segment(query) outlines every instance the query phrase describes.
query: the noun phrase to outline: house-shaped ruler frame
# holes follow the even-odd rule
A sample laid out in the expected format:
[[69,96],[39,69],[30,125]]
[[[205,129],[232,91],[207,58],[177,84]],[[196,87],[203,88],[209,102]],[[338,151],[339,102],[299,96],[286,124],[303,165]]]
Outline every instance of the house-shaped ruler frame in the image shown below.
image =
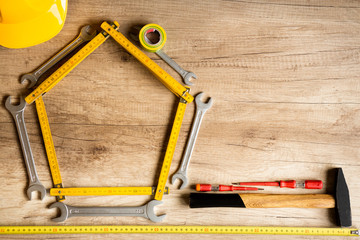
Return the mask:
[[[103,22],[101,26],[104,30],[83,47],[44,81],[24,99],[29,104],[36,102],[38,115],[43,134],[44,141],[53,180],[54,186],[61,194],[57,194],[59,201],[64,200],[65,191],[61,192],[62,186],[62,182],[53,144],[49,125],[44,104],[41,96],[50,90],[75,67],[99,46],[110,36],[111,36],[132,55],[138,60],[168,88],[172,92],[179,97],[180,100],[174,120],[167,147],[156,190],[154,199],[160,201],[164,193],[170,167],[183,119],[187,104],[193,101],[194,97],[189,94],[189,88],[184,87],[134,45],[123,35],[117,31],[119,24],[116,22],[113,23]],[[46,129],[46,123],[48,127],[48,131],[44,133],[43,128]],[[48,149],[50,149],[50,154],[53,157],[49,157]],[[138,187],[144,189],[150,187]],[[137,195],[133,191],[131,195]],[[123,187],[130,189],[133,187]]]

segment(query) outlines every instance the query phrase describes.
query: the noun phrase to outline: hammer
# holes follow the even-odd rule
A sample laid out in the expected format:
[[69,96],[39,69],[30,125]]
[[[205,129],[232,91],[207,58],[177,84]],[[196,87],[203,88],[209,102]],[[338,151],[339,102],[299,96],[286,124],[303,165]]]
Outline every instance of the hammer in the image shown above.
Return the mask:
[[342,227],[348,227],[352,225],[349,193],[343,172],[341,168],[337,168],[336,176],[335,196],[328,194],[251,194],[223,194],[201,193],[190,193],[190,208],[221,207],[231,207],[254,208],[336,208],[337,220],[338,225]]

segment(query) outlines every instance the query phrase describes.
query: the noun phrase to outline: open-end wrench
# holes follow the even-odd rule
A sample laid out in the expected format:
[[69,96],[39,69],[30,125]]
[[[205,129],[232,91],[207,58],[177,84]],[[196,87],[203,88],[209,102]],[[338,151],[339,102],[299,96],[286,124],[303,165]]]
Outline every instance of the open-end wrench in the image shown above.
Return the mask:
[[188,184],[187,173],[191,157],[195,144],[198,134],[203,117],[207,110],[211,108],[213,101],[210,97],[207,103],[202,102],[201,99],[203,93],[199,93],[195,98],[196,110],[196,112],[193,124],[191,130],[190,134],[182,160],[181,165],[178,171],[172,176],[171,183],[174,184],[175,180],[178,178],[182,180],[182,185],[181,183],[180,189],[182,189]]
[[41,200],[45,197],[46,193],[46,188],[43,186],[38,177],[31,149],[26,127],[24,119],[24,111],[27,104],[23,97],[20,98],[20,105],[13,105],[11,102],[11,98],[10,96],[6,99],[5,106],[12,115],[15,121],[21,145],[26,167],[29,179],[29,185],[27,191],[27,195],[30,200],[32,199],[32,191],[39,191],[41,195],[40,196]]
[[197,76],[192,72],[186,71],[164,52],[161,49],[155,52],[159,57],[160,57],[169,65],[176,71],[180,74],[183,79],[184,83],[189,86],[191,86],[194,84],[190,81],[190,77],[191,78],[197,79]]
[[79,34],[76,39],[75,39],[69,44],[54,56],[45,63],[32,72],[22,75],[20,81],[23,84],[25,80],[31,81],[28,87],[29,88],[35,86],[35,85],[42,74],[43,74],[67,55],[83,43],[89,41],[95,37],[96,35],[96,30],[90,25],[89,25],[82,27]]
[[154,222],[161,222],[166,215],[157,216],[154,211],[154,207],[162,203],[162,201],[155,200],[151,200],[151,201],[144,205],[137,207],[76,207],[67,205],[61,202],[56,202],[50,205],[49,208],[59,208],[61,213],[60,217],[52,218],[53,221],[58,222],[62,222],[71,217],[82,216],[128,216],[143,217],[148,219]]
[[[154,52],[164,61],[176,71],[180,74],[183,79],[184,83],[189,86],[191,86],[194,84],[189,80],[192,78],[197,79],[197,77],[193,72],[189,72],[185,70],[164,52],[163,52],[161,48]],[[142,27],[138,26],[134,26],[130,34],[131,38],[136,41],[139,42],[139,38],[140,36],[138,35]],[[155,43],[149,39],[148,39],[146,35],[145,34],[144,38],[146,42],[150,45],[157,45],[160,41]],[[149,31],[158,32],[158,30],[154,29],[153,29]]]

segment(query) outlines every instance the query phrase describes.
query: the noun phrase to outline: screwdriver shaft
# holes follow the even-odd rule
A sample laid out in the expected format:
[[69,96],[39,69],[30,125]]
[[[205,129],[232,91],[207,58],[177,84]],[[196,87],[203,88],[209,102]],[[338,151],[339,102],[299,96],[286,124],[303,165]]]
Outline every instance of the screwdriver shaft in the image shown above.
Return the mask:
[[237,183],[231,183],[234,185],[246,185],[251,186],[249,185],[254,186],[280,186],[280,183],[278,182],[241,182]]
[[197,184],[196,186],[196,190],[199,191],[203,192],[210,191],[252,191],[263,190],[262,188],[250,187],[237,186],[227,185],[223,185],[213,186],[210,184]]

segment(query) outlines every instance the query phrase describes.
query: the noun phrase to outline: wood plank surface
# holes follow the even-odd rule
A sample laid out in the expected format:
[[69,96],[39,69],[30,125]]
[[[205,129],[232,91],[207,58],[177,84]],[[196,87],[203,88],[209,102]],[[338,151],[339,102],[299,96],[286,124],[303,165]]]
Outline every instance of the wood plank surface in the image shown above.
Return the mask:
[[[281,1],[235,1],[227,0],[183,1],[78,0],[69,2],[66,22],[61,32],[51,40],[33,47],[17,50],[0,47],[0,73],[2,106],[0,110],[0,179],[1,185],[0,208],[0,225],[57,225],[49,219],[56,216],[56,209],[46,209],[56,198],[48,196],[43,200],[28,200],[25,193],[28,182],[24,162],[13,119],[4,107],[5,97],[28,93],[26,86],[19,83],[20,76],[35,69],[78,35],[79,28],[87,24],[99,24],[106,19],[120,22],[120,31],[128,37],[132,26],[156,23],[164,27],[168,37],[164,51],[184,68],[199,76],[191,90],[192,95],[202,92],[214,99],[214,105],[205,115],[192,157],[188,174],[190,184],[185,190],[178,190],[179,182],[174,185],[168,184],[171,195],[164,195],[164,204],[157,208],[157,214],[168,214],[162,225],[235,225],[335,227],[335,211],[331,209],[251,209],[229,208],[189,209],[188,205],[190,193],[196,183],[227,184],[236,181],[249,181],[322,179],[325,185],[323,190],[314,190],[266,188],[265,193],[333,193],[334,179],[328,170],[342,166],[350,190],[353,226],[360,227],[360,133],[360,1],[307,1],[303,0]],[[75,187],[151,186],[157,183],[178,99],[139,63],[113,40],[109,39],[77,67],[44,97],[64,186]],[[39,177],[46,188],[53,187],[34,104],[25,110],[25,118]],[[201,239],[205,237],[216,239],[264,239],[265,236],[203,235],[123,235],[107,235],[27,236],[28,239],[52,238],[107,239]],[[98,196],[94,197],[67,197],[66,204],[81,206],[133,206],[145,204],[151,196]],[[69,219],[59,225],[155,225],[146,219],[133,217],[81,217]],[[179,167],[195,111],[193,102],[187,108],[170,171],[170,177]],[[146,54],[181,83],[181,77],[154,54]],[[321,239],[307,236],[266,236],[267,239]],[[21,239],[21,236],[2,236],[7,239]]]

